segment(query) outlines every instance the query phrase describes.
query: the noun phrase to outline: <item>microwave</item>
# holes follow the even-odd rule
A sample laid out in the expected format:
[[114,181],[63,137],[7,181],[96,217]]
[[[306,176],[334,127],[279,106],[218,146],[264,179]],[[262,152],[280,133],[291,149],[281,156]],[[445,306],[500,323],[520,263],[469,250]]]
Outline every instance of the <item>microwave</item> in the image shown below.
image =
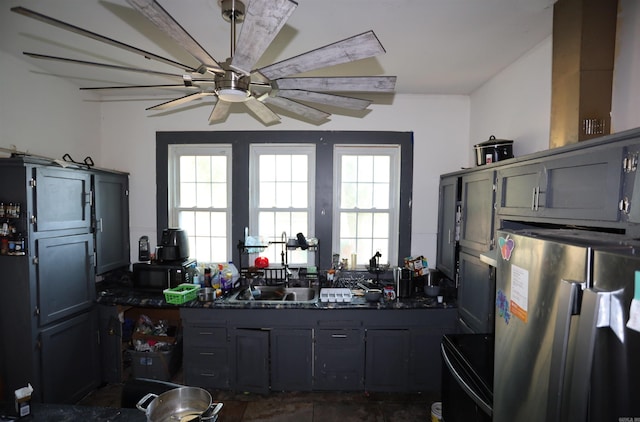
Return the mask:
[[194,283],[194,279],[197,275],[197,264],[195,260],[185,260],[185,261],[142,263],[133,263],[133,288],[140,290],[163,292],[164,289],[173,288],[183,283]]

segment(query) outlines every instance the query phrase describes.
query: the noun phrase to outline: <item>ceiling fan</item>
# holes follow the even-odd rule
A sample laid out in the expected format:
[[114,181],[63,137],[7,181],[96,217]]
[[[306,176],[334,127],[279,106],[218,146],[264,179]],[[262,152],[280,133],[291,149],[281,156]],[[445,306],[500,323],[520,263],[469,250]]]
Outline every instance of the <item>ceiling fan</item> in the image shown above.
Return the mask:
[[[396,76],[316,77],[289,77],[309,71],[375,56],[386,52],[372,30],[257,69],[253,68],[298,5],[293,0],[245,0],[248,4],[240,0],[218,0],[224,20],[231,24],[231,57],[222,62],[217,61],[155,0],[126,0],[131,6],[188,52],[199,63],[197,67],[192,67],[22,7],[13,7],[11,11],[70,31],[181,69],[181,74],[167,73],[145,68],[126,67],[26,52],[22,54],[35,58],[159,75],[180,80],[174,85],[133,85],[79,88],[86,90],[181,87],[193,92],[181,97],[147,108],[147,110],[164,110],[206,97],[216,98],[209,120],[210,124],[222,122],[227,118],[231,104],[244,103],[257,119],[266,125],[278,123],[281,119],[269,106],[274,106],[314,123],[323,123],[331,114],[303,103],[314,103],[354,110],[365,110],[372,101],[334,94],[338,92],[366,92],[387,93],[394,92]],[[236,40],[236,25],[239,21],[243,23]]]

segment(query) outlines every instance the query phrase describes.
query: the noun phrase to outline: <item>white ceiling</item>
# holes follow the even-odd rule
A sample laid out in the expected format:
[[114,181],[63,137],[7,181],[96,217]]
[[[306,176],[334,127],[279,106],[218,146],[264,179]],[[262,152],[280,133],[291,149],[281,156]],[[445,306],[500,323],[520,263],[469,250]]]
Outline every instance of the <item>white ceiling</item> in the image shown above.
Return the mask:
[[[406,94],[469,94],[552,33],[553,0],[297,0],[298,7],[257,65],[263,66],[372,29],[386,49],[386,55],[314,71],[315,75],[331,76],[348,75],[394,75],[398,77],[396,92]],[[137,55],[12,12],[11,7],[22,6],[63,21],[151,52],[197,67],[194,60],[122,0],[2,0],[0,7],[0,48],[22,58],[33,66],[25,66],[25,72],[42,72],[61,76],[82,87],[134,84],[170,83],[160,77],[72,64],[33,59],[22,55],[23,51],[133,67],[144,67],[176,74],[176,68],[142,58]],[[160,4],[220,63],[230,55],[230,25],[221,18],[218,0],[159,0]],[[103,95],[123,94],[110,91]]]

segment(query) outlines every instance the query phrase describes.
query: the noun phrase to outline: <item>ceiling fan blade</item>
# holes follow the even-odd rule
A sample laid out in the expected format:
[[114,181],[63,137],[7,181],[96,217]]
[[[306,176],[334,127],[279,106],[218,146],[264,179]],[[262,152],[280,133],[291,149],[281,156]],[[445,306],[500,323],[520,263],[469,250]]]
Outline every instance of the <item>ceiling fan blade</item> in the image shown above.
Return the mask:
[[209,120],[210,123],[214,123],[222,121],[226,119],[228,115],[231,104],[230,102],[223,101],[218,99],[210,115]]
[[385,52],[384,49],[373,31],[369,31],[343,40],[273,64],[257,70],[262,74],[269,79],[272,80],[295,74],[357,60],[372,57]]
[[146,69],[134,68],[101,63],[95,62],[85,61],[61,57],[45,55],[35,53],[23,52],[23,54],[33,58],[57,61],[61,61],[71,63],[78,64],[95,66],[119,70],[131,71],[158,75],[162,76],[175,77],[182,79],[183,75],[174,74]]
[[297,100],[322,104],[332,106],[355,110],[365,110],[371,103],[372,101],[355,98],[322,93],[300,90],[278,90],[276,96]]
[[110,45],[115,46],[140,55],[146,58],[155,60],[167,64],[171,65],[189,72],[196,72],[196,70],[184,64],[178,62],[155,54],[132,46],[73,25],[22,7],[12,7],[11,11],[49,24],[87,37]]
[[254,113],[263,124],[268,125],[280,122],[280,117],[270,109],[263,103],[254,97],[250,97],[245,103],[250,110]]
[[393,92],[395,88],[396,76],[390,76],[368,77],[312,77],[288,78],[278,79],[272,82],[276,89],[296,89],[316,91],[351,92]]
[[208,96],[215,95],[214,93],[202,92],[196,92],[176,99],[147,108],[146,110],[164,110],[184,104],[203,97]]
[[244,74],[249,75],[255,64],[260,58],[294,11],[298,4],[291,0],[271,0],[269,1],[253,1],[249,3],[241,30],[237,41],[236,46],[231,63],[231,68]]
[[320,123],[326,120],[330,115],[330,114],[286,98],[269,96],[264,101],[269,104],[272,104],[283,109],[302,116],[309,120]]
[[[172,88],[185,89],[191,87],[187,87],[183,84],[160,84],[156,85],[135,85],[115,86],[93,87],[82,87],[78,89],[83,90],[107,90],[130,89],[139,89],[143,88],[144,89],[149,88],[151,89],[156,88],[160,88],[165,89]],[[195,89],[199,88],[193,87]]]
[[157,27],[170,37],[186,50],[203,65],[209,70],[215,72],[223,72],[222,68],[186,30],[159,4],[154,0],[127,0],[128,3],[142,14]]

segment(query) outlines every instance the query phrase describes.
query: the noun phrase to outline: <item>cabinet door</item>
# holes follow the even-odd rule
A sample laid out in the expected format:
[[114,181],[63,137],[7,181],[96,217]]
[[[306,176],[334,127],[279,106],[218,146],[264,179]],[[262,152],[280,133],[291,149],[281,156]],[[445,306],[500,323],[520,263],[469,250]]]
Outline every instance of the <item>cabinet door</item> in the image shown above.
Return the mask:
[[495,286],[494,273],[491,266],[483,262],[476,256],[461,251],[459,258],[459,275],[458,298],[457,297],[459,317],[472,333],[489,333],[493,332],[494,326],[494,314]]
[[494,197],[494,171],[480,171],[462,176],[461,203],[462,210],[461,221],[460,244],[462,247],[471,248],[480,251],[486,251],[492,249],[493,233]]
[[441,387],[441,378],[442,362],[440,352],[440,345],[443,335],[453,331],[454,322],[452,317],[452,328],[447,329],[443,327],[416,328],[410,330],[410,338],[411,342],[409,386],[409,390],[427,392],[439,392]]
[[242,391],[261,393],[269,393],[269,331],[257,329],[233,329],[233,336],[235,347],[235,352],[234,356],[235,360],[234,368],[235,372],[235,389]]
[[75,235],[36,239],[36,250],[37,262],[36,267],[38,294],[39,320],[40,326],[45,325],[92,306],[95,296],[93,257],[93,236],[89,234]]
[[544,162],[546,179],[542,189],[545,194],[540,200],[541,212],[542,216],[549,218],[588,220],[618,221],[620,217],[619,202],[622,192],[622,183],[623,177],[622,164],[624,153],[623,147],[615,147],[564,157]]
[[97,173],[94,177],[96,232],[96,273],[101,274],[122,267],[128,266],[130,262],[129,219],[128,184],[128,175]]
[[410,339],[408,330],[398,330],[374,329],[366,331],[366,363],[365,388],[369,391],[405,391],[408,385],[409,369],[409,349]]
[[75,403],[99,385],[100,374],[98,362],[99,362],[97,319],[95,311],[86,312],[45,329],[41,333],[41,377],[42,399],[44,403]]
[[439,193],[438,226],[436,267],[450,279],[455,279],[456,265],[457,225],[458,185],[458,176],[442,178],[440,182]]
[[308,391],[312,389],[312,380],[313,368],[312,364],[313,346],[312,329],[273,329],[270,334],[270,343],[271,352],[270,356],[271,368],[271,389],[281,391],[289,390]]
[[77,229],[88,233],[91,229],[91,178],[89,173],[77,170],[37,167],[35,171],[35,212],[36,222],[34,231],[42,232],[58,230]]
[[502,169],[497,170],[498,190],[497,194],[498,200],[498,214],[503,215],[530,216],[537,215],[539,202],[538,197],[544,170],[542,164],[533,164],[529,165],[519,166]]
[[316,330],[315,368],[314,379],[314,390],[341,390],[345,391],[362,390],[364,386],[365,346],[363,329],[334,329],[324,328]]
[[119,319],[119,310],[117,306],[97,305],[98,310],[100,341],[101,380],[105,383],[112,383],[116,384],[123,382],[122,373],[122,324]]

